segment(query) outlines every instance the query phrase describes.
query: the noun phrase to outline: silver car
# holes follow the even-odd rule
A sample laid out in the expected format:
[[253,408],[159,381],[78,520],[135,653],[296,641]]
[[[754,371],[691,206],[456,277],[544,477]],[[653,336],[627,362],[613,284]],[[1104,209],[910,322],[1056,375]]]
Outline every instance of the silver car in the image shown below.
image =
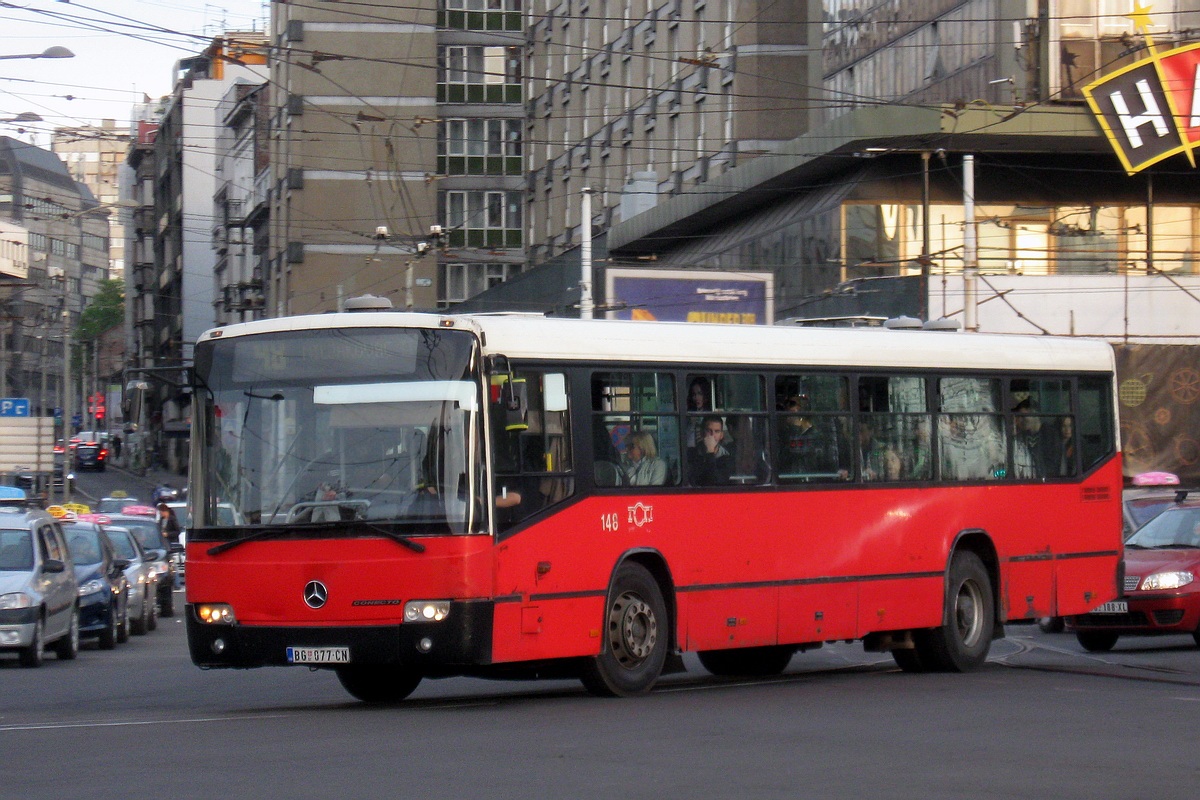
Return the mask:
[[24,501],[4,501],[0,506],[0,652],[16,652],[23,667],[41,666],[46,646],[51,645],[58,658],[68,660],[76,658],[79,649],[80,627],[77,601],[78,583],[61,527],[52,517],[40,510],[25,507]]
[[102,528],[113,546],[116,556],[129,562],[124,571],[128,586],[128,609],[129,631],[120,632],[121,641],[125,641],[129,633],[143,635],[157,628],[158,613],[157,609],[158,573],[153,556],[149,555],[129,529],[111,524],[104,524]]

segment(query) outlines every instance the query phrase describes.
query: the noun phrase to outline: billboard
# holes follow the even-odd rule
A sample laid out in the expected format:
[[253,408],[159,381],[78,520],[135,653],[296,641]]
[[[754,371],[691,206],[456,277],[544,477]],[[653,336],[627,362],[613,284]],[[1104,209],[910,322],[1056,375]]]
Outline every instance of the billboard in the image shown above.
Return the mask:
[[608,268],[605,275],[606,287],[607,319],[622,319],[769,325],[773,323],[773,277],[772,273],[657,269]]
[[1159,53],[1146,30],[1149,24],[1145,8],[1129,16],[1144,35],[1149,56],[1108,74],[1083,88],[1083,93],[1093,113],[1125,169],[1131,175],[1178,153],[1185,153],[1194,168],[1195,164],[1193,149],[1200,145],[1200,53],[1200,45],[1193,44]]

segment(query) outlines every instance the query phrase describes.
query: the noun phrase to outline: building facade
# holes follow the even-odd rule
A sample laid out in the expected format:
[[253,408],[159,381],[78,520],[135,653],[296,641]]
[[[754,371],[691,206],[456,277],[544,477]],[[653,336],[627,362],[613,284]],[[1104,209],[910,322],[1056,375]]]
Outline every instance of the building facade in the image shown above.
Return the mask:
[[[113,119],[105,119],[98,125],[56,128],[51,137],[50,150],[59,155],[75,180],[87,186],[102,206],[112,207],[120,202],[120,172],[130,141],[130,134],[127,128],[119,128]],[[109,217],[109,274],[111,278],[124,278],[124,255],[125,239],[123,219],[119,213]]]

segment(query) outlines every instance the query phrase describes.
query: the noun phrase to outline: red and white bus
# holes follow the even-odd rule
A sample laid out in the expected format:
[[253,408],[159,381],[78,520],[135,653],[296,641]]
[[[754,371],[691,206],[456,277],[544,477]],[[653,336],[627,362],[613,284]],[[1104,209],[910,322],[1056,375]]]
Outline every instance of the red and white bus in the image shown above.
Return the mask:
[[[559,319],[520,314],[444,315],[379,311],[279,318],[210,330],[196,344],[186,623],[192,660],[204,669],[293,665],[333,669],[351,695],[369,702],[398,702],[426,678],[450,676],[576,676],[596,695],[643,694],[692,651],[712,673],[764,675],[783,671],[794,653],[833,641],[860,640],[871,651],[890,651],[905,671],[963,671],[979,666],[1007,623],[1083,613],[1117,596],[1121,558],[1121,479],[1111,347],[1099,341],[881,329],[825,329]],[[240,525],[222,524],[216,510],[232,505]]]

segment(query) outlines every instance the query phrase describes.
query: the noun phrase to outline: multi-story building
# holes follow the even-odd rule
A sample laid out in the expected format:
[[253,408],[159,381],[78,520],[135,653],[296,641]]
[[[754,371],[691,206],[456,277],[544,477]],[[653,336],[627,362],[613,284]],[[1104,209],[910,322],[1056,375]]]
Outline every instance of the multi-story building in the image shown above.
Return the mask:
[[[88,187],[101,204],[111,208],[119,202],[119,172],[130,142],[130,135],[127,129],[119,129],[113,119],[103,119],[99,125],[57,128],[53,131],[50,147],[66,164],[73,178]],[[125,238],[122,217],[114,213],[110,218],[109,244],[110,248],[109,273],[112,278],[124,278],[124,254]]]
[[524,260],[522,18],[519,0],[444,0],[443,4],[427,2],[374,4],[367,20],[360,9],[330,4],[277,4],[273,7],[272,124],[270,234],[267,315],[283,315],[336,308],[343,298],[366,293],[389,297],[397,308],[448,307],[521,271]]
[[182,368],[190,362],[196,337],[216,323],[214,293],[217,254],[213,247],[214,225],[213,204],[217,186],[216,143],[223,120],[217,117],[220,102],[234,84],[260,85],[266,76],[266,38],[261,32],[226,32],[200,54],[177,62],[174,90],[162,103],[155,130],[141,125],[127,159],[134,177],[133,201],[138,207],[130,239],[130,274],[127,278],[131,329],[130,366],[133,375],[150,376],[150,446],[171,468],[182,469],[186,456],[188,398],[178,383]]
[[6,220],[25,260],[18,275],[9,269],[0,288],[0,355],[3,362],[3,396],[29,397],[36,414],[50,414],[55,407],[80,408],[80,393],[76,379],[71,381],[72,390],[64,403],[64,371],[70,371],[64,352],[64,335],[77,327],[80,313],[109,273],[108,214],[85,185],[76,181],[60,158],[48,150],[7,137],[0,137],[0,219]]
[[231,87],[222,100],[218,111],[221,127],[217,142],[217,191],[214,200],[213,246],[216,252],[214,319],[220,325],[260,318],[265,315],[265,276],[269,267],[267,255],[270,181],[268,130],[267,84],[238,83]]

